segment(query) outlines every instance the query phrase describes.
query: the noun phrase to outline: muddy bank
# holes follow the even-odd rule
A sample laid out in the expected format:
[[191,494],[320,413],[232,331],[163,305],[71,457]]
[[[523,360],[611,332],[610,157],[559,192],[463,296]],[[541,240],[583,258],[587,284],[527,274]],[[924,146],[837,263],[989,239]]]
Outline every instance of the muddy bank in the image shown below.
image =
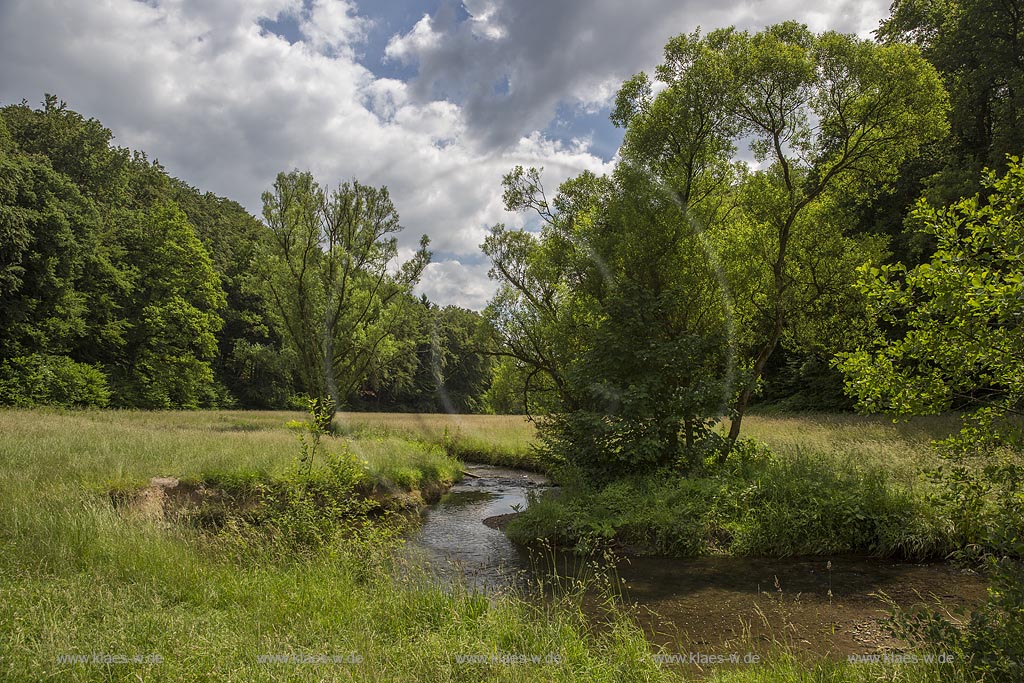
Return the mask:
[[885,650],[899,646],[882,623],[894,603],[905,609],[942,604],[946,609],[971,609],[986,597],[986,584],[980,576],[945,563],[902,563],[871,558],[841,557],[784,558],[709,557],[689,559],[636,558],[619,560],[613,571],[623,584],[623,600],[632,605],[653,642],[667,647],[698,646],[724,651],[743,637],[767,646],[774,641],[785,643],[795,650],[836,657]]
[[[207,482],[183,479],[171,476],[152,477],[146,486],[134,489],[116,488],[108,492],[113,507],[122,515],[150,520],[192,524],[204,528],[219,528],[229,516],[254,522],[259,517],[261,509],[286,495],[286,483],[270,481],[251,482],[247,485],[226,487]],[[417,515],[438,502],[451,486],[449,482],[429,482],[413,490],[377,484],[355,492],[372,503],[369,514],[395,512],[410,515]]]

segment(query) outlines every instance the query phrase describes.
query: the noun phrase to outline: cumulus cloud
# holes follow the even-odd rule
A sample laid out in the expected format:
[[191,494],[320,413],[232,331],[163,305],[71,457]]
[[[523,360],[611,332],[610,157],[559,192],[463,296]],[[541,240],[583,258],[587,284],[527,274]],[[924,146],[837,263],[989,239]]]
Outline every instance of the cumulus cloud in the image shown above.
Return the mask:
[[422,277],[421,288],[432,300],[442,302],[456,302],[465,307],[482,310],[493,293],[493,288],[488,281],[487,274],[489,265],[484,263],[464,264],[457,259],[428,264]]
[[[426,232],[439,259],[426,273],[421,290],[439,302],[481,307],[492,291],[478,246],[494,222],[523,223],[502,209],[500,179],[515,164],[544,166],[550,187],[582,170],[608,171],[611,162],[594,154],[585,135],[558,140],[543,134],[560,104],[600,112],[624,77],[655,64],[666,38],[700,24],[710,27],[731,23],[751,26],[789,17],[802,18],[816,28],[868,31],[882,14],[883,4],[841,3],[809,16],[792,0],[698,4],[665,0],[523,3],[506,0],[467,0],[463,6],[446,2],[385,40],[387,60],[415,66],[417,75],[407,81],[379,76],[360,57],[374,25],[373,5],[343,0],[4,0],[0,5],[0,102],[41,101],[44,92],[54,93],[84,114],[97,117],[114,131],[120,144],[147,151],[172,173],[201,188],[236,199],[259,216],[261,194],[281,170],[309,169],[326,184],[352,178],[389,188],[407,229],[401,243],[408,249]],[[263,28],[261,21],[290,18],[299,35],[285,38]]]
[[815,30],[837,30],[865,35],[875,28],[888,3],[877,0],[830,2],[812,10],[791,0],[711,2],[707,0],[572,0],[524,3],[513,0],[466,0],[462,5],[469,18],[458,22],[455,2],[444,0],[436,12],[423,18],[406,33],[392,37],[385,54],[392,60],[418,65],[418,76],[411,82],[411,92],[420,99],[455,98],[462,101],[468,127],[490,146],[514,144],[524,128],[543,129],[555,114],[558,104],[568,102],[591,112],[608,105],[622,80],[657,63],[667,38],[700,26],[710,29],[731,25],[753,29],[787,19],[798,18]]

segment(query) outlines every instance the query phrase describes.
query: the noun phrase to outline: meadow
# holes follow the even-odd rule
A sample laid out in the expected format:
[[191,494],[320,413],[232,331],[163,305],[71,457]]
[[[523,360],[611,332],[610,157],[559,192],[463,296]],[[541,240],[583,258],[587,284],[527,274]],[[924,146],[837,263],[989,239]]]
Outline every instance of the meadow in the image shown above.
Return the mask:
[[[149,681],[365,680],[370,681],[644,681],[681,680],[681,669],[652,660],[653,649],[630,616],[609,602],[599,625],[591,608],[584,613],[579,589],[541,602],[518,592],[488,596],[436,582],[400,554],[401,533],[388,523],[371,523],[341,530],[330,541],[297,553],[260,535],[210,531],[190,525],[124,514],[112,506],[110,491],[142,486],[153,476],[171,476],[209,482],[256,472],[268,482],[286,478],[294,466],[298,441],[285,422],[303,418],[297,413],[3,410],[0,421],[0,680]],[[458,478],[460,465],[443,450],[453,442],[488,443],[493,451],[525,452],[532,428],[520,418],[346,414],[339,419],[343,436],[326,438],[327,450],[352,452],[364,478],[395,491]],[[860,441],[855,419],[811,418],[751,419],[751,432],[760,429],[784,451],[787,437],[796,453],[804,441],[891,465],[897,472],[914,461],[928,434],[946,429],[946,422],[924,423],[909,429],[866,420],[862,425],[872,436]],[[937,668],[805,662],[782,650],[766,665],[700,674],[706,680],[740,681],[867,680],[943,680],[950,672]],[[516,656],[558,655],[540,663],[515,663]]]
[[335,427],[342,435],[365,436],[396,435],[441,445],[447,453],[462,460],[534,470],[542,468],[531,448],[535,438],[535,427],[525,417],[514,415],[476,415],[354,412],[339,414],[335,421]]

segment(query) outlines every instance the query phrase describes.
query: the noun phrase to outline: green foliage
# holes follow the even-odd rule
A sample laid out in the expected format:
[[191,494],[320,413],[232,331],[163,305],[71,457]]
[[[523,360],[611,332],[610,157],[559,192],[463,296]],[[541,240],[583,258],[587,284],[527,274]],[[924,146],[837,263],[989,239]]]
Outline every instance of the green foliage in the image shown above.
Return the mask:
[[560,495],[537,499],[507,527],[510,538],[529,544],[541,538],[587,551],[596,544],[612,544],[627,551],[680,557],[725,552],[741,555],[768,556],[861,553],[890,557],[915,558],[940,557],[954,549],[939,515],[925,499],[890,480],[881,469],[866,470],[835,464],[824,458],[805,455],[781,459],[753,442],[740,442],[723,465],[711,465],[700,477],[681,477],[672,471],[624,478],[601,487],[569,483]]
[[308,403],[309,420],[305,422],[290,421],[287,426],[296,432],[301,446],[298,467],[300,473],[307,476],[311,473],[316,456],[320,449],[321,441],[323,436],[331,433],[331,423],[333,418],[334,406],[330,399],[309,398]]
[[494,263],[492,274],[503,284],[487,312],[507,359],[496,382],[510,404],[521,392],[525,408],[552,405],[552,412],[539,424],[549,463],[567,460],[597,478],[608,478],[624,468],[649,469],[677,463],[685,446],[694,449],[708,434],[706,417],[722,405],[728,392],[722,386],[729,362],[725,316],[712,262],[681,206],[655,186],[642,170],[622,164],[612,178],[599,178],[585,174],[564,184],[550,206],[539,183],[539,171],[518,169],[506,176],[506,197],[510,209],[533,208],[546,223],[539,237],[496,227],[483,247]]
[[[879,246],[846,237],[849,218],[837,209],[837,197],[867,197],[892,180],[901,162],[944,131],[945,94],[934,70],[916,51],[903,45],[887,46],[831,32],[816,35],[796,22],[784,22],[756,34],[729,29],[678,36],[669,41],[656,75],[668,86],[654,97],[642,74],[625,84],[614,118],[626,131],[623,158],[644,164],[675,191],[691,215],[702,222],[719,259],[732,303],[733,339],[738,352],[738,395],[733,403],[730,442],[738,438],[743,414],[776,347],[782,342],[792,349],[814,350],[847,333],[862,303],[850,294],[854,262]],[[747,140],[761,168],[752,172],[737,160],[737,144]]]
[[902,416],[965,406],[968,410],[961,433],[935,444],[946,464],[930,474],[943,488],[940,501],[953,523],[953,534],[963,556],[984,557],[993,576],[989,602],[972,616],[961,634],[942,617],[933,614],[899,622],[904,630],[923,640],[937,638],[940,644],[959,648],[970,656],[970,665],[988,680],[1013,680],[1024,657],[1024,591],[1020,590],[1021,562],[1024,557],[1024,444],[1019,417],[1024,398],[1020,359],[1024,353],[1024,219],[1024,167],[1013,157],[1006,175],[985,174],[986,200],[970,197],[941,210],[921,201],[913,217],[919,226],[936,240],[937,248],[929,261],[911,269],[900,265],[863,269],[863,287],[883,328],[873,346],[842,356],[841,367],[848,376],[848,388],[866,411],[883,411]]
[[[755,34],[728,29],[671,38],[656,76],[666,86],[656,95],[644,73],[624,83],[612,119],[626,128],[622,160],[611,179],[585,173],[565,183],[549,203],[537,169],[516,168],[504,178],[506,208],[536,211],[543,224],[538,234],[495,227],[483,246],[500,287],[487,312],[506,360],[498,378],[506,403],[519,387],[527,412],[532,401],[551,413],[540,426],[550,460],[569,460],[600,480],[623,472],[673,466],[694,470],[707,450],[719,447],[709,428],[730,408],[729,446],[737,441],[744,412],[777,345],[828,356],[836,351],[836,339],[853,338],[864,328],[864,298],[853,289],[856,264],[883,251],[880,240],[848,237],[849,214],[841,210],[839,197],[867,197],[892,180],[901,162],[944,132],[946,97],[936,72],[912,47],[886,46],[836,33],[813,34],[803,25],[787,21]],[[738,144],[748,142],[761,168],[752,171],[739,160]]]
[[451,305],[442,307],[430,303],[424,295],[415,300],[408,296],[404,316],[392,333],[405,348],[414,348],[414,353],[406,353],[386,364],[373,364],[367,377],[352,400],[351,407],[356,410],[398,410],[418,412],[479,413],[486,409],[483,398],[492,380],[492,359],[481,351],[490,330],[480,313]]
[[844,376],[832,363],[833,355],[825,352],[806,353],[792,352],[784,347],[774,354],[765,371],[763,390],[757,404],[759,411],[771,413],[812,412],[842,413],[852,411],[855,402],[844,392]]
[[110,394],[106,378],[101,370],[96,367],[76,362],[65,356],[49,356],[35,354],[28,356],[11,358],[0,362],[0,405],[23,407],[50,405],[70,407],[105,407],[109,404]]
[[3,238],[0,248],[0,347],[4,356],[26,355],[36,352],[66,353],[82,343],[90,331],[86,296],[78,287],[94,260],[99,221],[95,205],[66,177],[56,172],[44,161],[19,153],[0,153],[0,234]]
[[298,374],[304,391],[311,396],[328,397],[340,407],[373,371],[382,372],[412,351],[410,342],[392,334],[409,313],[408,293],[430,259],[425,235],[416,254],[394,271],[391,262],[398,256],[396,234],[403,228],[386,189],[345,182],[332,192],[325,192],[309,173],[280,173],[272,191],[264,193],[264,219],[271,230],[255,256],[255,272],[248,282],[252,292],[262,296],[278,333],[297,360]]
[[120,401],[129,405],[152,408],[194,407],[213,404],[216,395],[211,361],[217,353],[216,333],[223,324],[218,312],[224,305],[224,295],[208,254],[184,215],[175,204],[156,204],[147,211],[124,216],[122,238],[125,242],[125,259],[131,268],[135,285],[131,301],[126,303],[126,317],[132,322],[125,336],[125,345],[119,354],[121,361],[111,373],[112,382],[117,388]]
[[[76,362],[99,366],[110,381],[111,401],[115,405],[149,407],[191,407],[231,402],[226,388],[241,389],[231,352],[238,339],[273,347],[276,340],[262,332],[261,310],[239,294],[238,278],[249,269],[249,258],[262,228],[236,204],[194,191],[139,154],[111,146],[112,134],[97,121],[84,118],[48,95],[41,110],[22,104],[0,109],[4,135],[0,153],[0,262],[0,359],[39,353],[69,357]],[[289,371],[269,362],[262,367],[273,370],[278,396],[291,394]],[[229,309],[222,286],[232,295]],[[253,354],[243,359],[253,367]],[[225,313],[230,329],[221,323]]]
[[950,95],[950,135],[933,152],[930,167],[924,167],[924,185],[930,200],[937,204],[948,204],[963,196],[970,196],[979,190],[978,178],[985,167],[1006,171],[1006,154],[1019,154],[1024,147],[1024,129],[1021,125],[1021,116],[1024,111],[1024,76],[1020,67],[1024,42],[1024,24],[1021,19],[1024,8],[1019,0],[896,0],[892,5],[890,17],[883,21],[878,31],[879,38],[890,44],[904,42],[917,46],[939,72]]
[[80,190],[83,195],[98,204],[105,205],[123,198],[127,177],[125,172],[130,156],[128,150],[112,146],[113,133],[94,118],[87,119],[72,110],[54,95],[46,94],[41,109],[34,110],[25,102],[3,108],[3,117],[11,137],[23,154],[44,157],[55,172],[66,178]]

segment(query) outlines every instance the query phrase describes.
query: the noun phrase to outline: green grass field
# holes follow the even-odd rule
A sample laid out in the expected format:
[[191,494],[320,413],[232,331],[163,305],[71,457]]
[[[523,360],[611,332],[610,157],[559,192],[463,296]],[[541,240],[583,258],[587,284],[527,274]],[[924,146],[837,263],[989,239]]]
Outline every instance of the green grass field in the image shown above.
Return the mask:
[[[610,611],[608,624],[598,630],[584,614],[578,594],[542,603],[512,595],[484,596],[456,587],[439,587],[394,552],[399,541],[385,529],[343,534],[313,552],[290,556],[275,545],[172,523],[118,514],[107,492],[113,487],[140,486],[155,475],[202,479],[212,474],[263,472],[275,477],[293,465],[298,443],[284,423],[300,414],[249,412],[99,412],[3,410],[0,421],[0,681],[329,681],[647,681],[680,680],[680,669],[656,664],[641,630],[625,616]],[[360,429],[341,429],[349,436],[328,438],[329,448],[349,448],[375,482],[398,483],[456,476],[458,465],[439,448],[447,425],[450,437],[525,452],[533,429],[520,418],[358,415],[340,416]],[[774,681],[940,680],[938,670],[801,663],[781,655],[769,667],[718,671],[713,680]],[[792,429],[804,429],[817,448],[833,433],[844,448],[857,449],[854,422],[752,420],[751,432],[758,428],[780,440]],[[880,424],[863,448],[884,461],[886,453],[911,453],[919,440]],[[465,663],[465,656],[558,654],[559,660],[537,664]],[[149,662],[115,663],[114,658],[151,657]],[[295,658],[290,662],[267,663],[266,657]],[[337,664],[317,661],[322,656],[339,657]]]
[[336,427],[341,434],[364,435],[400,435],[440,445],[451,455],[465,461],[534,469],[541,467],[531,449],[535,436],[534,425],[521,416],[390,413],[340,413],[335,420]]
[[[920,467],[937,464],[929,443],[934,439],[945,437],[959,429],[959,418],[954,416],[916,417],[904,422],[894,422],[888,417],[822,413],[793,416],[750,415],[745,418],[743,436],[763,441],[780,455],[789,456],[806,453],[883,468],[903,481],[916,480]],[[447,430],[451,453],[467,461],[479,460],[496,464],[539,466],[529,449],[536,436],[534,425],[521,416],[463,415],[392,413],[340,413],[335,421],[342,432],[410,435],[432,443],[444,444]],[[244,421],[243,413],[234,420]]]

